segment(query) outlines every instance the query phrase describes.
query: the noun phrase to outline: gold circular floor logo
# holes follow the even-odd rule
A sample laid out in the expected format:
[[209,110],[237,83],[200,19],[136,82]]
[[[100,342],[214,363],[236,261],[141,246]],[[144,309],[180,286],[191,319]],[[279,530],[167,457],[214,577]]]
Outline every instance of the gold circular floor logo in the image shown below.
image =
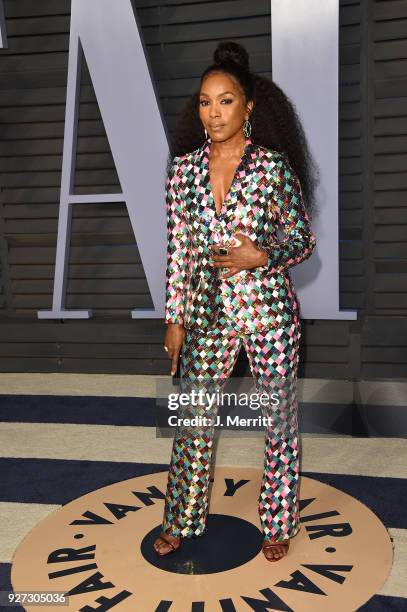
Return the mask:
[[254,468],[216,467],[212,484],[207,532],[203,536],[183,541],[180,550],[163,558],[158,557],[152,547],[153,540],[159,535],[163,512],[167,472],[137,477],[102,488],[64,505],[36,526],[24,539],[14,554],[11,576],[14,591],[61,592],[68,596],[68,605],[23,605],[29,611],[72,610],[84,612],[115,610],[122,612],[227,612],[279,610],[353,612],[381,588],[390,571],[393,554],[388,532],[375,514],[364,505],[344,492],[310,478],[302,477],[300,486],[301,530],[292,540],[288,556],[276,563],[268,562],[261,551],[262,540],[257,505],[262,473]]

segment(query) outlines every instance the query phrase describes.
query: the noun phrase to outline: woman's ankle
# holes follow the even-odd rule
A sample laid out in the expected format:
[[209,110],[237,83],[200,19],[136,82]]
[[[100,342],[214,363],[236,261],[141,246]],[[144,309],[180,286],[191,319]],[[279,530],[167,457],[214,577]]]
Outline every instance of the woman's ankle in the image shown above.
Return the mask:
[[174,535],[171,533],[169,533],[163,530],[161,531],[161,535],[165,535],[168,538],[172,540],[179,541],[181,538],[182,537],[178,535]]

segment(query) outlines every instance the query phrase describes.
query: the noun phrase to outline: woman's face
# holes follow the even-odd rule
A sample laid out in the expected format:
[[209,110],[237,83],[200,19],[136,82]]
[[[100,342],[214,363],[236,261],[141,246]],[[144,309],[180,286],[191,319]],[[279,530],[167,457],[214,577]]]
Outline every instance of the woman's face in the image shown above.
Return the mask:
[[212,73],[206,77],[202,83],[199,96],[199,113],[204,129],[205,127],[211,140],[219,142],[227,140],[235,135],[242,130],[242,126],[245,120],[249,118],[250,113],[252,106],[250,102],[246,105],[244,94],[237,82],[234,78],[227,74],[221,73]]

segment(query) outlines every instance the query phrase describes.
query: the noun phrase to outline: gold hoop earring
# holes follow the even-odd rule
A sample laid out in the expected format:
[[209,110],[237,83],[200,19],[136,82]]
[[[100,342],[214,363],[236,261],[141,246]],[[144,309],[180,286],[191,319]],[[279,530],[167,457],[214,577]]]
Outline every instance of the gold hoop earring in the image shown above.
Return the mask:
[[243,132],[245,137],[248,138],[250,137],[252,128],[250,123],[249,120],[245,120],[244,124],[243,125]]
[[208,137],[208,133],[206,129],[207,128],[204,129],[205,133],[205,137],[207,140]]

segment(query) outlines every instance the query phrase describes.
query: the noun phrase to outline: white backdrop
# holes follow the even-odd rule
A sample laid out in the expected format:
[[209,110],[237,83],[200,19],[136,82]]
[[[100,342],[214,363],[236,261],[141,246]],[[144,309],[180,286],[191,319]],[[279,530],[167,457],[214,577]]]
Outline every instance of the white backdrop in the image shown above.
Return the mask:
[[271,0],[272,78],[289,97],[294,104],[301,119],[311,150],[320,172],[320,183],[317,193],[317,206],[320,213],[312,220],[312,226],[317,238],[317,245],[310,259],[291,269],[291,274],[300,299],[302,317],[322,319],[356,319],[357,313],[352,310],[339,311],[339,246],[338,223],[338,119],[339,97],[339,0]]

